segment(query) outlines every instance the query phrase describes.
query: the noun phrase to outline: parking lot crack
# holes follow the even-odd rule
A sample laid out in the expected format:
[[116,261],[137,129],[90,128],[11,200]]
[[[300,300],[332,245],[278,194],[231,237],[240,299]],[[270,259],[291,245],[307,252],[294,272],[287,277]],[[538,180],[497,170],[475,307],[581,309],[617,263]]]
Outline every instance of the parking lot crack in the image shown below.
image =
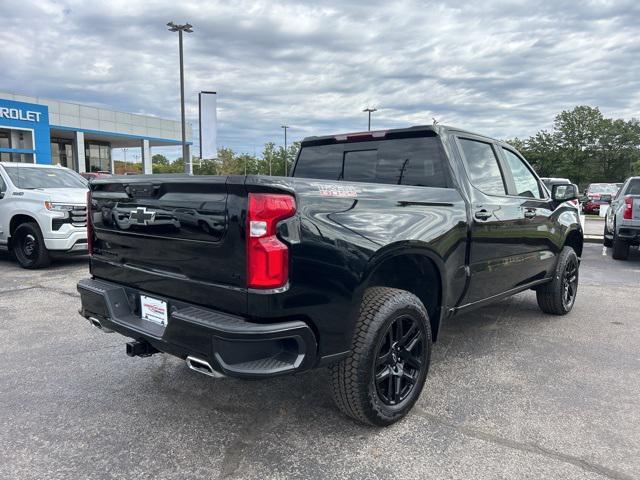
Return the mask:
[[41,289],[74,298],[80,298],[80,295],[75,290],[71,292],[54,288],[38,284],[40,285],[35,285],[31,288],[36,288]]
[[22,291],[38,288],[39,287],[31,285],[27,286],[23,285],[23,286],[4,288],[0,288],[0,293],[8,293]]
[[520,442],[501,437],[472,428],[466,427],[427,412],[419,407],[414,407],[414,413],[423,418],[452,429],[464,435],[483,441],[523,452],[541,455],[554,460],[565,463],[570,464],[589,472],[598,474],[613,480],[634,480],[634,477],[618,471],[599,465],[580,457],[563,453],[552,449],[546,448],[536,444]]

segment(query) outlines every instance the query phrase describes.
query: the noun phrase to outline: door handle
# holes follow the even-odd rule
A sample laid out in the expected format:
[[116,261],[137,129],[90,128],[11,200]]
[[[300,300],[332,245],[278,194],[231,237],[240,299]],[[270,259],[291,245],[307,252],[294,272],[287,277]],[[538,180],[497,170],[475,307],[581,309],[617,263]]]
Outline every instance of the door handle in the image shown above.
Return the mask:
[[524,213],[524,217],[528,219],[531,219],[536,217],[537,213],[536,209],[530,208],[529,209],[525,209]]
[[474,215],[476,219],[481,220],[485,220],[489,219],[492,215],[491,213],[484,209],[478,211],[476,211]]

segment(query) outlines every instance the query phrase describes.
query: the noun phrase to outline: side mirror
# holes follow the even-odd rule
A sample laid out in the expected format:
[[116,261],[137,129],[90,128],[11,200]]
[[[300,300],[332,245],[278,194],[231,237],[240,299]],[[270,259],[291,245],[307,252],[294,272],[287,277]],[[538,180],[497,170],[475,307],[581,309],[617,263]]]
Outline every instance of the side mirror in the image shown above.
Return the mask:
[[551,195],[552,199],[557,202],[565,202],[571,200],[577,199],[579,194],[577,185],[573,184],[561,184],[559,185],[553,185]]
[[610,204],[612,201],[612,195],[608,194],[604,194],[600,196],[600,201],[603,202]]
[[0,200],[4,198],[5,194],[5,192],[4,191],[0,191]]

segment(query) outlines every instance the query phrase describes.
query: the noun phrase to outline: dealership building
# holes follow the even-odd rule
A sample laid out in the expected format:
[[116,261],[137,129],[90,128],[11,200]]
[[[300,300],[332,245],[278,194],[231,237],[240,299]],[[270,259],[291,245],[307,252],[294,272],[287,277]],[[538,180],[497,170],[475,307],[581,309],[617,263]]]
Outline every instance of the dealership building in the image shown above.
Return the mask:
[[[0,92],[0,161],[61,165],[81,173],[102,171],[113,172],[112,149],[140,148],[143,173],[152,173],[151,148],[181,145],[181,122],[161,118],[116,111],[80,104]],[[187,142],[190,150],[192,142],[192,128],[187,124]]]

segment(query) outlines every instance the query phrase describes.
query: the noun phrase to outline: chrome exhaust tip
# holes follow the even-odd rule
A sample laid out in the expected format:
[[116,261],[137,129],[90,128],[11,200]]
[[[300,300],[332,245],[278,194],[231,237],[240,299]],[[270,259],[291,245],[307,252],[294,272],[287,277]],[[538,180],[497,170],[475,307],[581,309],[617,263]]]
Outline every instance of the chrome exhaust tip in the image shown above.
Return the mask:
[[223,378],[225,375],[213,369],[210,364],[206,361],[189,355],[186,359],[186,363],[189,368],[197,372],[211,377],[218,378]]
[[113,330],[107,328],[103,326],[100,320],[94,317],[89,317],[88,320],[91,324],[105,333],[113,333]]

